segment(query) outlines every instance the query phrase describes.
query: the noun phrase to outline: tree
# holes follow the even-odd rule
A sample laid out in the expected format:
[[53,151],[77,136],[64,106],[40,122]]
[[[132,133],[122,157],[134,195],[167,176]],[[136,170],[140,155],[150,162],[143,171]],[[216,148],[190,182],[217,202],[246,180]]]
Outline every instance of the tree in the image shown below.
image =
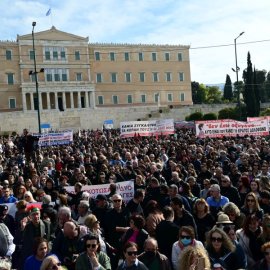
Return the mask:
[[266,102],[267,100],[266,88],[265,87],[266,75],[267,71],[265,70],[255,70],[256,76],[256,83],[259,93],[260,97],[260,101],[262,102]]
[[232,84],[230,76],[227,73],[226,78],[226,80],[224,88],[223,97],[226,101],[227,100],[231,101],[233,98]]
[[253,85],[255,100],[255,115],[258,116],[259,116],[260,112],[260,102],[261,98],[260,97],[260,93],[257,81],[257,74],[254,66],[253,79]]
[[210,86],[206,87],[207,90],[206,103],[211,103],[209,104],[217,103],[221,103],[222,92],[220,90],[217,86]]
[[192,94],[192,99],[194,104],[200,104],[205,103],[206,97],[206,89],[204,85],[199,83],[195,81],[194,80],[191,84]]
[[247,67],[244,71],[243,73],[243,77],[245,85],[243,94],[245,103],[246,103],[247,112],[247,116],[252,117],[258,116],[257,112],[261,109],[259,108],[258,107],[258,97],[255,93],[254,84],[254,75],[250,54],[248,51],[247,62]]

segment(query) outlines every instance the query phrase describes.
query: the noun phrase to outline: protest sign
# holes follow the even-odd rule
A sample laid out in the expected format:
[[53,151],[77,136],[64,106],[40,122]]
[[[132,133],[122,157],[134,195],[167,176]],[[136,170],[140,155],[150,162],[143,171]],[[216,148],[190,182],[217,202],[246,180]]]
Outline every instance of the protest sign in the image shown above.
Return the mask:
[[165,135],[174,134],[174,123],[173,119],[162,119],[162,120],[140,121],[121,122],[120,125],[120,129],[121,137],[132,137],[136,136],[136,134],[140,136],[148,136]]
[[59,145],[68,144],[72,142],[73,140],[73,132],[71,131],[65,131],[67,132],[52,133],[42,134],[39,138],[38,145],[41,146],[46,146]]
[[196,129],[196,136],[200,138],[210,137],[211,138],[228,136],[229,137],[243,136],[247,135],[260,136],[266,136],[269,134],[268,119],[262,119],[257,121],[249,122],[242,122],[229,119],[224,120],[201,121],[195,121]]
[[[126,203],[132,199],[134,195],[134,182],[135,181],[131,180],[129,181],[125,181],[116,183],[117,191],[117,193],[121,195],[123,199],[124,202]],[[103,184],[101,185],[86,185],[82,187],[82,190],[87,192],[89,193],[91,198],[95,198],[99,194],[107,195],[111,192],[109,188],[110,184]],[[64,188],[70,193],[74,193],[74,186],[68,186]]]

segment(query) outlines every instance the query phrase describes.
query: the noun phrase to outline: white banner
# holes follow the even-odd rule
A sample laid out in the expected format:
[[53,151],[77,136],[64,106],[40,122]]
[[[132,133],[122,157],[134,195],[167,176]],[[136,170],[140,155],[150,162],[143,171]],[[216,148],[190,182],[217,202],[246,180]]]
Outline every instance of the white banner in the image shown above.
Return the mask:
[[269,135],[269,131],[268,120],[264,118],[260,120],[251,122],[242,122],[234,120],[229,119],[223,120],[201,121],[195,121],[196,129],[196,136],[200,138],[210,137],[211,138],[218,137],[222,137],[226,136],[231,137],[250,135],[257,136],[265,136]]
[[39,138],[38,145],[40,146],[44,146],[59,145],[68,144],[72,142],[73,140],[73,133],[72,131],[68,131],[66,132],[56,133],[52,133],[42,134]]
[[[125,181],[116,183],[117,189],[117,193],[119,193],[122,197],[124,202],[126,203],[132,199],[133,199],[134,195],[134,181],[130,180],[131,181]],[[100,194],[106,195],[110,193],[110,192],[109,188],[110,184],[103,184],[101,185],[87,185],[82,187],[82,190],[88,192],[91,196],[91,198],[96,198],[97,195]],[[74,186],[68,186],[64,188],[68,191],[66,192],[74,193]]]
[[133,137],[137,135],[138,136],[148,136],[165,135],[174,134],[174,120],[172,119],[165,119],[161,120],[141,121],[120,122],[120,129],[121,137]]

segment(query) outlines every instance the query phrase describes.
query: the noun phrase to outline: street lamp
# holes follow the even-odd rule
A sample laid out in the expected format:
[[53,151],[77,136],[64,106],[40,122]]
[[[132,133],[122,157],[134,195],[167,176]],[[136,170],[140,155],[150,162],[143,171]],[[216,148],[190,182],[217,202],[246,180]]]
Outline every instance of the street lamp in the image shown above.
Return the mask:
[[236,72],[237,86],[237,100],[239,111],[239,120],[241,120],[241,110],[240,93],[239,84],[238,75],[238,71],[241,69],[238,67],[237,60],[237,47],[236,40],[246,32],[242,32],[234,39],[235,53],[235,69],[232,68],[233,71]]
[[36,62],[35,44],[34,31],[34,27],[36,26],[36,22],[32,22],[32,35],[33,53],[34,67],[34,71],[29,71],[29,75],[34,75],[35,80],[36,94],[37,105],[38,119],[38,126],[39,134],[41,134],[41,129],[40,112],[39,96],[38,83],[37,75],[38,73],[42,73],[44,72],[44,68],[40,69],[40,71],[37,71]]

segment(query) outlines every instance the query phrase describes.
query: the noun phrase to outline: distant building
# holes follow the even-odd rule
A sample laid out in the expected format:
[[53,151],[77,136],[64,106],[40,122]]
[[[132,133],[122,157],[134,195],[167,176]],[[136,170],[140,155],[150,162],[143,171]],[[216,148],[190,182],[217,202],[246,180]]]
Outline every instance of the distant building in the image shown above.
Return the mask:
[[[49,30],[35,33],[35,45],[39,93],[40,107],[41,111],[52,110],[62,111],[102,107],[136,106],[157,105],[165,106],[170,105],[192,105],[190,71],[189,46],[157,45],[127,44],[107,44],[89,43],[89,39],[60,31],[53,27]],[[13,111],[32,111],[37,109],[37,103],[35,79],[34,75],[28,75],[34,71],[34,57],[32,35],[17,36],[17,42],[0,41],[1,60],[0,73],[0,112]]]

